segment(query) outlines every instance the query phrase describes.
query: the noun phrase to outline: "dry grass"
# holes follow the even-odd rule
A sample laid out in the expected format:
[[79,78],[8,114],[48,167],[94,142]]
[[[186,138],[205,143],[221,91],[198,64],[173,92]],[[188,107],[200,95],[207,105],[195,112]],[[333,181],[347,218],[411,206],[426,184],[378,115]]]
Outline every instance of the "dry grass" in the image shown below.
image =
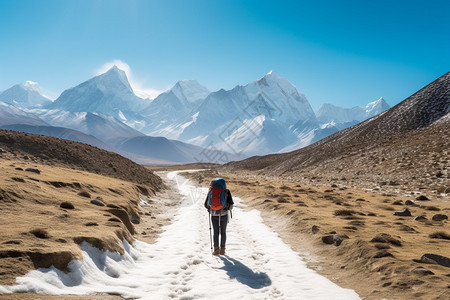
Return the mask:
[[[309,185],[307,181],[269,179],[251,172],[236,172],[230,173],[215,170],[195,173],[188,176],[205,186],[213,176],[227,179],[227,185],[235,196],[241,197],[250,209],[255,208],[260,210],[263,218],[284,240],[300,253],[308,253],[305,258],[312,257],[308,265],[342,286],[354,289],[365,299],[405,299],[409,298],[430,299],[447,299],[449,269],[438,265],[423,265],[413,262],[425,253],[433,253],[449,256],[450,241],[443,239],[433,239],[431,244],[429,235],[439,230],[446,232],[450,229],[448,221],[436,222],[416,222],[411,217],[405,218],[394,216],[393,211],[403,208],[392,203],[411,199],[410,195],[401,193],[371,192],[350,188],[342,184],[329,190],[331,186]],[[322,237],[335,233],[348,236],[339,247],[322,243]],[[431,197],[430,204],[441,209],[441,213],[450,212],[450,201],[444,201],[440,198]],[[413,216],[426,215],[429,220],[435,212],[419,206],[408,206]],[[420,265],[434,271],[434,276],[421,276],[411,272]],[[278,203],[276,195],[286,194],[284,198],[297,199],[289,203]],[[381,233],[386,233],[385,239],[374,238]]]
[[[75,258],[81,258],[81,252],[78,244],[85,240],[99,248],[123,253],[122,239],[134,240],[133,233],[137,233],[140,239],[154,240],[162,224],[167,224],[168,220],[162,219],[159,214],[168,207],[149,201],[147,208],[139,207],[140,196],[154,188],[127,181],[63,167],[44,165],[29,159],[25,160],[17,159],[0,159],[0,223],[2,227],[0,237],[0,284],[13,284],[16,278],[37,267],[48,267],[52,265],[65,270],[69,261]],[[153,216],[138,224],[132,224],[131,220],[139,220],[144,213]],[[97,197],[109,206],[99,206],[91,203],[91,199]],[[40,169],[40,174],[22,171],[30,167]],[[145,236],[140,235],[145,230]],[[18,177],[22,180],[13,180]],[[87,193],[92,198],[86,197]]]

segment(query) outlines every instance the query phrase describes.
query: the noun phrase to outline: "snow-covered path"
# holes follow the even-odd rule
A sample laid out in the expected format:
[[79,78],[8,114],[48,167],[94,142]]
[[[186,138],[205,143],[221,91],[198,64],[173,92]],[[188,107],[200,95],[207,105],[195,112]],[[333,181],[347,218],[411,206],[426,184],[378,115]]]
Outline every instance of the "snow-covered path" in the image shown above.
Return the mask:
[[360,299],[354,291],[341,288],[312,270],[308,269],[304,261],[272,231],[265,225],[257,211],[244,211],[239,198],[235,197],[235,207],[233,211],[233,217],[228,225],[227,256],[213,257],[210,250],[208,215],[202,205],[207,189],[196,187],[175,172],[170,172],[167,177],[175,182],[184,198],[179,209],[174,212],[175,216],[172,224],[167,226],[154,245],[137,241],[133,246],[125,242],[127,253],[122,256],[114,253],[102,252],[86,243],[82,244],[84,259],[80,261],[72,261],[70,266],[73,271],[67,274],[53,268],[36,270],[17,280],[19,284],[12,287],[0,286],[0,292],[28,291],[55,294],[69,294],[106,293],[118,294],[124,297],[150,299],[290,299]]

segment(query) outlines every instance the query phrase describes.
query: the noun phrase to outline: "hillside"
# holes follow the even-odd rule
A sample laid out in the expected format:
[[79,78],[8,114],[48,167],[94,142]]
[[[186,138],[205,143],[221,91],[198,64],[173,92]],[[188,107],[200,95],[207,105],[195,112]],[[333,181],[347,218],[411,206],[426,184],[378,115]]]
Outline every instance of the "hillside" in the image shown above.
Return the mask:
[[[81,243],[87,242],[100,249],[124,254],[126,250],[123,245],[124,240],[131,242],[146,229],[145,235],[139,239],[153,240],[168,221],[160,212],[171,204],[163,199],[157,202],[149,199],[164,187],[161,178],[149,170],[121,156],[85,144],[44,136],[4,130],[0,130],[0,205],[2,230],[0,237],[0,284],[13,284],[16,277],[21,276],[36,268],[53,266],[64,271],[70,270],[69,261],[82,258]],[[142,220],[141,215],[152,215],[148,219]]]
[[151,186],[156,191],[162,186],[162,182],[160,178],[145,168],[117,154],[84,144],[52,137],[23,133],[6,130],[0,130],[0,148],[2,148],[2,158],[18,157],[38,162],[42,164],[58,165],[111,177],[132,182]]
[[396,186],[401,185],[406,189],[413,187],[444,191],[448,188],[448,173],[447,169],[450,145],[450,139],[444,137],[450,136],[450,119],[448,115],[450,108],[450,74],[449,72],[394,107],[379,115],[364,122],[334,134],[312,145],[289,153],[256,157],[225,165],[225,170],[249,170],[265,176],[281,176],[285,178],[300,178],[312,181],[343,181],[352,184],[367,185],[372,187],[389,184]]

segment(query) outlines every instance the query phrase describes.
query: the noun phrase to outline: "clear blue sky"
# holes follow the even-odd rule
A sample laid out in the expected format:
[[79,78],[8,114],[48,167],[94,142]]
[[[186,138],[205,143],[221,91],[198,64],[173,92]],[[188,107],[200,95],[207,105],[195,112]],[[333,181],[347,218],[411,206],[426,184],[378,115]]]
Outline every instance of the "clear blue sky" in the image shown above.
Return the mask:
[[4,90],[15,84],[28,80],[37,81],[47,93],[54,96],[90,78],[106,63],[119,59],[131,67],[134,83],[144,89],[166,90],[179,79],[196,79],[213,91],[222,88],[227,89],[256,80],[271,70],[292,82],[300,92],[304,93],[315,109],[326,102],[348,107],[365,104],[382,96],[393,106],[422,87],[450,70],[450,0],[336,1],[232,1],[181,1],[165,0],[145,1],[129,0],[119,1],[109,0],[39,1],[1,0],[0,5],[0,90]]

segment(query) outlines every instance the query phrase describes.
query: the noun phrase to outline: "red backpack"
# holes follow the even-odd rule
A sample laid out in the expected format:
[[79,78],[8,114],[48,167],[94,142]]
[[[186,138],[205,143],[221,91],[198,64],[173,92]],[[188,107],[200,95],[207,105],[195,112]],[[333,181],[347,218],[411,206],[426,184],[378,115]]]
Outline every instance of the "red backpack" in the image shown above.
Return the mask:
[[220,178],[216,178],[211,182],[210,187],[208,194],[208,202],[211,209],[216,211],[219,210],[223,209],[226,203],[226,199],[225,194],[226,184],[224,179]]

